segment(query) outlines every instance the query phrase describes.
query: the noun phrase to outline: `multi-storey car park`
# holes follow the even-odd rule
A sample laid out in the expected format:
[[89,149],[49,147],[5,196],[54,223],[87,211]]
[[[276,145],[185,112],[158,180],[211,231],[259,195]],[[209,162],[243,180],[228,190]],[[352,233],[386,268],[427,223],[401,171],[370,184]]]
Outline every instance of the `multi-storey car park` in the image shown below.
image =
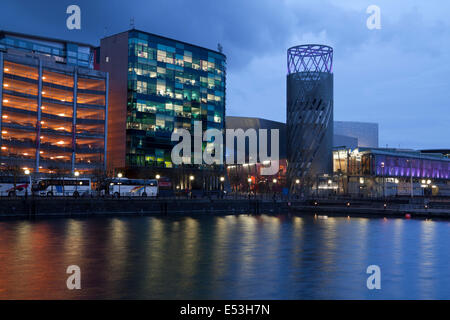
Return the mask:
[[82,173],[91,173],[95,170],[105,168],[106,160],[107,106],[108,79],[107,74],[92,69],[93,48],[80,44],[68,43],[64,41],[2,32],[0,40],[0,69],[1,161],[2,167],[13,166],[28,169],[32,172],[50,173],[78,171]]

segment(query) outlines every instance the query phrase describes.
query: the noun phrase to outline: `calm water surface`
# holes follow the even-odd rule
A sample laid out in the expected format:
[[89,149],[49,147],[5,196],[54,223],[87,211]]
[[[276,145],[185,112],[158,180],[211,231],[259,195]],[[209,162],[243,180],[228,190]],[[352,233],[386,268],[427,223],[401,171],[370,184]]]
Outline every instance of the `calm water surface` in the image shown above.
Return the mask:
[[[220,217],[139,217],[60,219],[31,221],[0,221],[0,299],[31,299],[123,299],[348,299],[450,299],[450,222],[394,219],[336,218],[317,220],[312,217],[278,216],[253,216],[241,215]],[[82,289],[70,291],[66,288],[66,267],[77,264],[81,269]],[[381,267],[381,290],[368,290],[366,268],[373,263]]]

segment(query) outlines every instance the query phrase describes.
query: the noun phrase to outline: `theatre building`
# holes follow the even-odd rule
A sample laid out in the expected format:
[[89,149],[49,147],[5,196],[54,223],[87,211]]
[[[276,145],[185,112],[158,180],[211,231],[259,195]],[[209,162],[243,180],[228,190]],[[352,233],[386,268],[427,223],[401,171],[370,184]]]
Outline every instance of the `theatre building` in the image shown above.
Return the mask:
[[91,173],[97,169],[104,170],[106,163],[106,146],[108,90],[108,76],[104,72],[93,70],[94,56],[94,48],[89,45],[9,32],[0,32],[0,67],[1,167],[18,166],[36,173],[70,173],[76,171],[83,173]]
[[450,196],[450,159],[442,151],[428,152],[412,150],[385,148],[358,148],[353,150],[347,149],[337,149],[333,152],[334,164],[334,175],[329,184],[320,186],[323,190],[334,189],[338,193],[342,193],[370,198],[404,196],[410,197],[421,196]]

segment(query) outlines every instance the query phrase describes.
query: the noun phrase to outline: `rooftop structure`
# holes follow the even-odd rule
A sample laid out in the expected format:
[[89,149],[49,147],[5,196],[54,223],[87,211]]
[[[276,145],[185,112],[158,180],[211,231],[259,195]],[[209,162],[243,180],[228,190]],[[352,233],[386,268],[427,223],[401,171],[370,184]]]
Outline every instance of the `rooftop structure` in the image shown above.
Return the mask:
[[2,30],[0,30],[0,50],[4,50],[9,49],[10,54],[16,51],[39,54],[42,58],[46,57],[54,62],[63,64],[83,67],[93,69],[95,47],[89,44],[82,43],[52,38],[26,34]]

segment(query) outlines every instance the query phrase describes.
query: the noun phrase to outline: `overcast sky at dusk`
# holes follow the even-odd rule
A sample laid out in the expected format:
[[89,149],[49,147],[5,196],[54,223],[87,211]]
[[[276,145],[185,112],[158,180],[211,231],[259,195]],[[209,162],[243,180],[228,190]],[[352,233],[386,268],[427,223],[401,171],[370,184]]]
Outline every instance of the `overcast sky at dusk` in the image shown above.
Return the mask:
[[[380,146],[411,148],[450,148],[450,1],[363,0],[348,1],[316,0],[307,1],[293,0],[172,0],[168,1],[138,0],[116,1],[92,0],[88,1],[2,0],[0,4],[0,29],[60,38],[99,45],[99,38],[130,29],[130,18],[134,17],[135,28],[217,50],[217,43],[221,43],[227,56],[227,115],[261,117],[284,122],[286,114],[286,49],[292,46],[309,43],[319,43],[334,47],[334,120],[344,120],[378,122],[380,130]],[[66,25],[66,7],[75,3],[81,7],[81,30],[67,30]],[[373,3],[381,8],[381,30],[368,30],[366,26],[366,8]]]

